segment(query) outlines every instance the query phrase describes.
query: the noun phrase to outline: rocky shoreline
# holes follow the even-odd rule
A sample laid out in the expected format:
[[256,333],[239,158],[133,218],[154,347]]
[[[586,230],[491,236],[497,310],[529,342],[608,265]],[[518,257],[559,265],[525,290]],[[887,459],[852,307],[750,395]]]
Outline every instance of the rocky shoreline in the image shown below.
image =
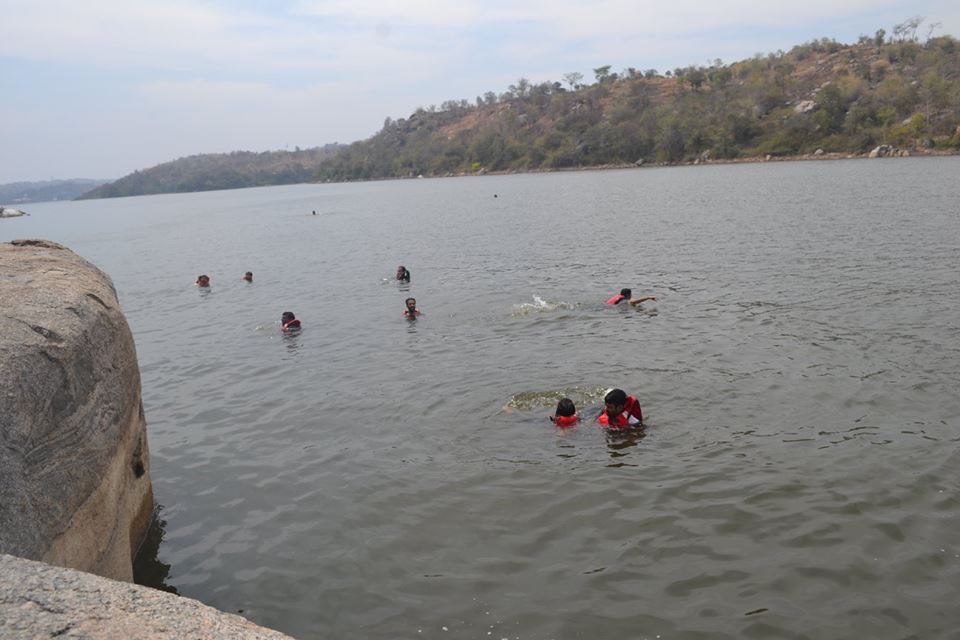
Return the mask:
[[0,554],[0,638],[82,638],[95,640],[166,639],[212,640],[217,639],[260,640],[290,640],[289,636],[254,624],[240,616],[221,612],[194,600],[146,587],[107,579],[83,572]]
[[192,600],[133,584],[133,559],[147,535],[154,513],[146,423],[141,397],[140,376],[133,338],[109,276],[65,247],[45,240],[17,240],[0,244],[0,374],[6,389],[0,396],[0,638],[48,637],[105,638],[243,638],[284,639],[285,635],[256,626],[242,618],[219,612]]

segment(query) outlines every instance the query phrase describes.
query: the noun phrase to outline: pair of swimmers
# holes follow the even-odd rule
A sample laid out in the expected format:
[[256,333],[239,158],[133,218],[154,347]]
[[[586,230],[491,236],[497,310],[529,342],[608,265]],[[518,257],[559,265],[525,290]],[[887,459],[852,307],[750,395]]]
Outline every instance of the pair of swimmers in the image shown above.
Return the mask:
[[[200,274],[197,278],[195,285],[199,287],[203,287],[206,288],[210,287],[210,277],[205,274]],[[242,279],[247,282],[253,282],[253,275],[251,271],[246,271]]]
[[[416,298],[408,297],[405,301],[405,308],[403,312],[404,317],[410,319],[414,319],[422,314],[422,312],[417,306]],[[398,265],[396,273],[396,280],[399,282],[410,283],[411,279],[411,272],[403,265]]]
[[[637,399],[620,389],[610,389],[604,397],[604,410],[597,418],[597,422],[603,427],[610,429],[624,429],[634,426],[643,427],[643,416],[641,407]],[[572,427],[580,420],[580,416],[576,409],[574,402],[568,398],[562,398],[558,403],[555,415],[549,417],[556,426],[563,427]]]

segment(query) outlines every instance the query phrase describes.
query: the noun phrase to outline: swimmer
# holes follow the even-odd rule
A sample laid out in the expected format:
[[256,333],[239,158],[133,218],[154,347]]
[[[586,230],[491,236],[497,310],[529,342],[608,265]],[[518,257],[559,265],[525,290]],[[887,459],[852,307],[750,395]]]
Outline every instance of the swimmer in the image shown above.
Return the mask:
[[411,278],[410,272],[404,265],[398,265],[396,273],[396,281],[410,282]]
[[618,295],[613,296],[606,301],[606,304],[615,305],[623,301],[627,301],[631,305],[637,305],[648,300],[656,300],[656,296],[642,296],[638,298],[633,298],[631,289],[627,288],[623,288]]
[[210,276],[201,274],[203,275],[198,275],[195,285],[199,287],[210,287]]
[[580,417],[576,410],[574,402],[569,398],[565,397],[559,400],[556,410],[555,415],[550,416],[550,420],[558,427],[569,427],[573,426],[578,422]]
[[317,213],[314,209],[312,212],[313,217],[314,216],[318,215],[317,214]]
[[252,272],[248,271],[244,274],[244,275],[242,279],[247,282],[252,282],[253,280],[253,276]]
[[405,302],[406,307],[403,313],[404,316],[411,319],[415,318],[418,316],[422,315],[421,310],[416,307],[416,299],[411,297],[406,299]]
[[639,403],[635,397],[627,394],[622,389],[610,389],[604,399],[605,408],[597,419],[601,426],[612,429],[621,429],[632,426],[643,426],[643,414]]
[[299,330],[301,326],[300,320],[296,319],[294,314],[288,311],[282,312],[281,321],[281,330],[286,333]]

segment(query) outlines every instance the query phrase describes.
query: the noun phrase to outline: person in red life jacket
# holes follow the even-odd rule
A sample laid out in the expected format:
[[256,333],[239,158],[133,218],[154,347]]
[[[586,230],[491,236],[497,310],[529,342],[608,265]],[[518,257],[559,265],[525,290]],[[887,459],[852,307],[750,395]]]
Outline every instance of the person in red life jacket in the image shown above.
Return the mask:
[[405,300],[406,307],[403,313],[404,316],[410,319],[416,318],[418,316],[422,315],[422,311],[416,307],[416,299],[411,297]]
[[618,295],[613,296],[606,301],[606,304],[612,305],[616,305],[623,301],[625,301],[634,306],[648,300],[656,300],[656,296],[642,296],[638,298],[633,298],[631,289],[627,288],[623,288]]
[[294,314],[288,311],[282,312],[281,321],[281,330],[286,333],[299,330],[301,328],[301,324],[300,320],[296,319]]
[[201,274],[203,275],[198,275],[195,285],[199,287],[210,287],[210,276]]
[[248,283],[253,281],[253,276],[252,272],[248,271],[244,274],[244,275],[242,279]]
[[574,402],[570,399],[565,397],[559,400],[554,417],[550,415],[550,419],[557,427],[572,427],[579,421],[580,417],[576,410]]
[[400,265],[397,267],[396,278],[397,281],[405,282],[409,283],[411,279],[411,275],[409,270],[403,265]]
[[597,419],[601,426],[613,429],[621,429],[636,425],[643,426],[643,419],[642,410],[639,403],[635,397],[627,394],[622,389],[611,389],[604,398],[605,408]]

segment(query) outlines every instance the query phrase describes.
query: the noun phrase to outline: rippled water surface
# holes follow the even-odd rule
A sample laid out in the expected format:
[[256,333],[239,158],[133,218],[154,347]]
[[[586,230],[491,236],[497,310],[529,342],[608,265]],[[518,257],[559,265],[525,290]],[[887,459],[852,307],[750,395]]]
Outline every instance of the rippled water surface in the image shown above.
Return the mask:
[[[960,158],[724,166],[288,187],[29,206],[32,217],[0,221],[1,238],[44,237],[63,242],[111,274],[135,336],[140,360],[162,543],[140,560],[140,577],[302,638],[951,638],[960,626],[960,507],[957,503],[960,348]],[[649,420],[645,434],[609,440],[589,419],[575,430],[557,431],[547,419],[558,394],[570,394],[590,419],[610,385],[638,394]],[[659,299],[638,309],[605,308],[601,301],[624,286]],[[277,324],[283,310],[294,310],[305,326],[298,336],[282,337]],[[411,323],[400,316],[405,296],[414,295],[425,314]],[[389,279],[400,262],[413,272],[409,291]],[[191,285],[199,272],[213,276],[209,292]]]

